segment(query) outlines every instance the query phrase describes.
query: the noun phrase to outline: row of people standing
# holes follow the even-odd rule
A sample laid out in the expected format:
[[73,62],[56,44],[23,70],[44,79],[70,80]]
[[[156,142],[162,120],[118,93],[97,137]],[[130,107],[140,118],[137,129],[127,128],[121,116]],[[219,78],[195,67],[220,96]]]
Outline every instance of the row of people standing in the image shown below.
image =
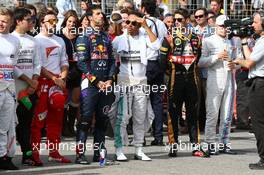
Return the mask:
[[[187,117],[190,140],[194,147],[193,156],[208,157],[214,150],[213,146],[208,154],[201,149],[196,147],[200,144],[199,137],[198,122],[200,83],[198,66],[212,68],[209,72],[213,82],[220,79],[214,79],[214,64],[218,65],[220,77],[226,73],[228,81],[233,85],[232,74],[227,67],[234,69],[233,65],[229,62],[225,68],[222,60],[228,58],[226,51],[221,51],[233,45],[222,39],[227,36],[223,33],[217,33],[214,37],[224,43],[222,48],[216,46],[205,39],[202,47],[200,38],[192,32],[186,33],[178,30],[175,36],[167,36],[167,31],[164,24],[154,17],[155,1],[146,0],[142,2],[141,9],[146,18],[141,18],[137,12],[129,13],[125,22],[128,30],[113,40],[113,49],[111,40],[107,34],[103,32],[104,28],[104,16],[100,7],[92,7],[90,14],[86,16],[90,21],[91,28],[86,28],[78,38],[72,29],[78,28],[78,17],[74,11],[68,11],[62,24],[64,28],[57,33],[63,38],[54,35],[57,22],[56,14],[50,11],[39,13],[40,34],[36,36],[36,41],[25,34],[32,26],[34,19],[30,11],[23,9],[17,9],[16,14],[21,14],[16,17],[16,32],[20,32],[21,36],[26,36],[33,40],[33,45],[39,48],[22,49],[19,54],[22,65],[15,66],[21,69],[31,69],[36,66],[23,64],[30,62],[41,66],[36,72],[25,77],[23,73],[16,76],[28,83],[29,87],[22,87],[29,94],[29,100],[34,103],[34,91],[39,97],[35,107],[34,116],[32,110],[25,128],[22,120],[20,127],[21,133],[31,127],[32,132],[26,135],[27,139],[18,139],[21,145],[26,147],[23,150],[23,164],[41,166],[42,162],[39,157],[40,142],[41,134],[40,130],[46,125],[48,146],[54,145],[50,150],[49,159],[69,164],[70,160],[60,155],[59,150],[60,136],[63,123],[64,106],[68,96],[71,101],[67,111],[71,114],[78,114],[79,98],[80,96],[80,115],[77,127],[77,134],[76,163],[89,164],[84,155],[87,135],[95,111],[96,117],[94,136],[95,147],[93,161],[99,161],[99,149],[105,149],[105,132],[108,121],[108,113],[114,100],[113,93],[106,94],[115,79],[116,65],[112,50],[116,51],[120,58],[120,72],[116,82],[120,85],[124,85],[133,87],[150,85],[151,87],[158,86],[158,92],[150,92],[150,98],[155,117],[155,142],[162,142],[162,104],[160,88],[163,82],[163,72],[159,64],[159,58],[166,65],[169,73],[168,95],[169,99],[169,141],[171,145],[170,156],[177,156],[178,130],[178,120],[181,115],[182,103],[185,102],[187,110]],[[118,116],[115,125],[116,152],[117,160],[127,160],[122,149],[122,135],[119,127],[124,127],[122,121],[133,114],[134,126],[134,132],[135,158],[142,160],[152,160],[142,152],[145,129],[142,122],[146,119],[147,97],[146,92],[140,91],[133,93],[124,91],[118,94],[122,96],[118,99]],[[219,96],[207,97],[207,101],[212,100],[213,102],[207,104],[215,104],[211,110],[212,116],[207,118],[206,141],[210,144],[215,142],[215,134],[214,129],[218,115],[218,109],[221,102],[219,99],[227,89],[216,87],[215,92],[220,89]],[[225,111],[232,109],[232,96],[225,95],[225,99],[231,104],[222,112],[220,132],[222,133],[220,141],[225,145],[223,153],[232,154],[228,146],[229,142],[230,122],[230,111],[228,115],[224,115]],[[175,12],[174,16],[177,27],[187,28],[188,11],[181,9]],[[224,21],[228,18],[221,16],[216,19],[217,29],[222,32]],[[3,155],[3,166],[10,169],[15,168],[10,162],[9,156]],[[197,19],[205,12],[202,8],[195,12]],[[31,59],[39,54],[41,65]],[[25,102],[20,99],[21,107],[25,107]],[[3,16],[11,17],[8,10]],[[65,90],[66,86],[70,93],[66,96]],[[126,101],[136,106],[126,106]],[[74,117],[69,119],[71,124],[75,121]],[[123,108],[133,112],[128,114]],[[28,95],[20,94],[22,99]],[[160,57],[158,52],[162,44]],[[20,116],[24,116],[23,110],[29,109],[23,109]],[[25,58],[30,54],[32,54],[29,59]],[[20,25],[24,27],[21,33]],[[142,32],[139,27],[145,28]],[[217,52],[212,54],[211,49]],[[8,26],[4,32],[8,32]],[[230,89],[231,95],[234,89]],[[137,108],[136,104],[142,104]],[[211,58],[213,63],[209,64]],[[210,86],[207,90],[214,87]]]

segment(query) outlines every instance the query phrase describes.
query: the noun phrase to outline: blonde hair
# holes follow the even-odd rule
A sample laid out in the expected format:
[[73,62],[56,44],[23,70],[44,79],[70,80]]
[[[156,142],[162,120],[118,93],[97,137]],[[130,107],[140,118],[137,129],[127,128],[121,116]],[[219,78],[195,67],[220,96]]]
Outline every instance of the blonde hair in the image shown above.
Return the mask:
[[0,15],[7,16],[11,16],[9,17],[13,18],[13,11],[7,8],[1,7],[0,8]]

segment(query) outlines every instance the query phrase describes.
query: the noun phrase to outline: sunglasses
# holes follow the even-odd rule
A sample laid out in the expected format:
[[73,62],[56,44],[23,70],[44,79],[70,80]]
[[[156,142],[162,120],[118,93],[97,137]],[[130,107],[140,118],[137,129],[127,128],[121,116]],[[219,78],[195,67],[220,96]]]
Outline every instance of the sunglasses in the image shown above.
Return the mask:
[[44,23],[47,22],[51,24],[52,25],[59,23],[58,22],[58,20],[56,19],[50,19],[46,21],[43,21]]
[[30,18],[23,19],[29,23],[36,23],[36,18],[37,17],[33,16]]
[[198,15],[193,17],[196,19],[205,17],[203,16],[205,15],[203,15]]
[[139,24],[135,21],[131,21],[127,20],[125,23],[128,25],[130,25],[130,24],[134,26],[137,26]]
[[174,21],[182,22],[183,20],[183,18],[174,18]]

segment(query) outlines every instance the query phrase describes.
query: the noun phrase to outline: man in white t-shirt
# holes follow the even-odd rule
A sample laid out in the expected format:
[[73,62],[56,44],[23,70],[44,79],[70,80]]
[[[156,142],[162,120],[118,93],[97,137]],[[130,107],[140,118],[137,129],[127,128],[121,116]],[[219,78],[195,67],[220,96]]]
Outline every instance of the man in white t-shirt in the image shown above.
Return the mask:
[[19,71],[16,67],[17,59],[19,48],[19,41],[13,36],[8,33],[10,28],[13,15],[11,11],[5,8],[0,8],[0,49],[1,47],[0,54],[0,134],[0,169],[7,170],[17,170],[18,168],[13,164],[11,160],[15,153],[16,149],[15,125],[16,121],[15,108],[16,104],[15,103],[15,87],[14,74],[18,75]]
[[17,112],[18,120],[18,124],[16,129],[17,139],[21,147],[23,153],[22,158],[22,165],[29,165],[38,166],[37,162],[33,161],[30,140],[30,133],[31,123],[33,116],[34,106],[37,98],[35,92],[38,85],[38,78],[40,73],[41,65],[39,59],[39,48],[34,38],[26,33],[31,30],[34,26],[35,19],[31,17],[31,13],[30,10],[23,8],[19,8],[14,11],[14,21],[15,31],[11,34],[16,37],[20,42],[20,47],[19,51],[17,67],[21,72],[15,80],[17,96],[18,100]]
[[[162,95],[163,95],[160,89],[156,92],[151,92],[150,97],[151,103],[155,116],[153,128],[154,132],[153,131],[154,139],[151,143],[151,145],[162,146],[163,144],[163,136],[162,132],[163,128],[163,110]],[[163,40],[167,35],[167,29],[164,23],[160,20],[154,17],[155,15],[155,10],[157,6],[155,0],[142,0],[141,2],[141,6],[140,11],[145,14],[145,16],[147,19],[147,23],[148,25],[156,36],[161,44]],[[161,87],[163,83],[163,79],[164,75],[162,70],[158,63],[159,53],[159,49],[155,49],[148,47],[146,53],[147,51],[147,57],[148,61],[146,73],[148,84],[151,86],[157,86]]]
[[39,19],[41,30],[39,34],[35,37],[40,48],[40,57],[42,65],[41,70],[41,74],[38,80],[39,81],[39,85],[37,89],[37,93],[39,97],[39,100],[35,108],[35,113],[32,121],[31,134],[31,139],[33,155],[34,161],[38,162],[38,164],[43,164],[39,158],[39,154],[41,137],[41,130],[46,123],[47,139],[47,147],[49,150],[49,160],[54,160],[61,163],[70,163],[71,161],[60,155],[58,151],[59,147],[60,140],[63,121],[65,99],[66,99],[64,91],[66,86],[65,79],[68,73],[68,59],[66,55],[65,44],[63,40],[52,33],[56,32],[55,31],[57,20],[56,15],[53,11],[48,11],[40,15]]

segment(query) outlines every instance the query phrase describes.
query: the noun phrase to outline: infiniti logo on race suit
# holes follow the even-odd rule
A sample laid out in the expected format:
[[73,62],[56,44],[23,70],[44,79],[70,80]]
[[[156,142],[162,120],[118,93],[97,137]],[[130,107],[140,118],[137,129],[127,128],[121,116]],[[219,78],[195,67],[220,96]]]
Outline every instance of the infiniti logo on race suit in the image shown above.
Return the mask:
[[104,60],[99,60],[97,64],[98,64],[99,67],[105,67],[106,65],[106,61]]

